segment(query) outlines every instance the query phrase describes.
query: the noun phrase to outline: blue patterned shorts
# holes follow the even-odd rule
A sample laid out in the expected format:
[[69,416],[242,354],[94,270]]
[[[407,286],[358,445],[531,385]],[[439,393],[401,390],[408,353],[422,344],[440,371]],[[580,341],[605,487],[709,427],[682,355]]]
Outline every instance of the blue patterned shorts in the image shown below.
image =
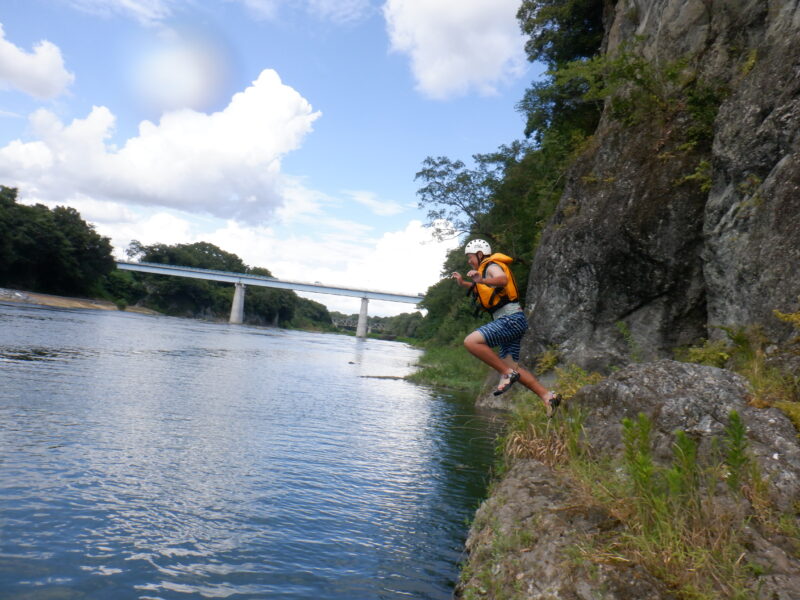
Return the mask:
[[499,355],[501,359],[510,354],[515,362],[519,361],[520,349],[520,341],[528,327],[528,324],[524,312],[517,312],[509,315],[501,317],[477,329],[483,336],[487,344],[491,347],[500,346]]

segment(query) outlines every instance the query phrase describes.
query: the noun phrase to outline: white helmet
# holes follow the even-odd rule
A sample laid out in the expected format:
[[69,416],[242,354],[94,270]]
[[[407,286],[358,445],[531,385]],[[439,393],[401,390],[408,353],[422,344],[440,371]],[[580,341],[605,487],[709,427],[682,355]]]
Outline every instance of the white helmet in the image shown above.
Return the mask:
[[465,247],[465,254],[472,254],[476,253],[481,252],[486,256],[492,255],[491,248],[490,244],[486,241],[481,239],[474,239],[467,243]]

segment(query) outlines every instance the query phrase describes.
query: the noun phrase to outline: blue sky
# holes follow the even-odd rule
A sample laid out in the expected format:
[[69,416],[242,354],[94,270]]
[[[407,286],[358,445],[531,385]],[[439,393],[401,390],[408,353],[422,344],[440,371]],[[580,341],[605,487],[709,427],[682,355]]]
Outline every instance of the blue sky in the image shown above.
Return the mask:
[[[0,183],[18,187],[21,201],[74,206],[100,233],[111,238],[119,257],[130,241],[174,243],[209,241],[242,257],[248,265],[269,268],[276,277],[418,294],[437,281],[444,254],[455,242],[436,243],[424,227],[425,213],[417,208],[415,175],[427,155],[466,160],[522,137],[523,119],[513,108],[538,72],[524,60],[524,42],[515,19],[517,0],[151,0],[4,0],[0,17]],[[357,313],[359,301],[332,296],[312,296],[334,310]],[[370,314],[393,314],[409,310],[407,305],[372,302]]]

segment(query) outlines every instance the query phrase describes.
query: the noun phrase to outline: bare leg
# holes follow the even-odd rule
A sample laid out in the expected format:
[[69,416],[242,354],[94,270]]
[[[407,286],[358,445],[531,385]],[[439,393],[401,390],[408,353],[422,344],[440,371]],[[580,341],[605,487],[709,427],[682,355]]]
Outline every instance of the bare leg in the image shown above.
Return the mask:
[[480,332],[476,331],[468,335],[464,341],[464,345],[469,352],[487,364],[501,374],[507,374],[514,370],[520,374],[519,382],[535,393],[547,404],[549,399],[552,395],[534,376],[533,374],[518,365],[511,356],[507,356],[502,359],[495,354],[491,347],[487,345],[483,336]]

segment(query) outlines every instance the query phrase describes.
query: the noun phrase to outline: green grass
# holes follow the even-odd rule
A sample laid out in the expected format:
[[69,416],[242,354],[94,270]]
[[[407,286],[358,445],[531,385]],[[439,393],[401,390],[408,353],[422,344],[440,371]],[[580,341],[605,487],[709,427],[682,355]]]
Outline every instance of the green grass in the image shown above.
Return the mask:
[[[736,412],[731,413],[726,430],[710,444],[715,449],[707,458],[699,459],[696,442],[680,430],[674,433],[672,461],[664,466],[653,459],[652,423],[644,415],[623,422],[624,451],[617,457],[597,456],[583,436],[583,424],[589,412],[566,403],[554,419],[548,419],[538,403],[520,403],[510,419],[506,433],[499,441],[496,474],[501,475],[519,458],[535,458],[563,471],[574,484],[573,495],[589,504],[601,505],[622,524],[617,530],[601,534],[574,549],[573,559],[584,564],[640,564],[668,585],[678,599],[702,600],[721,598],[755,598],[761,569],[743,559],[746,553],[746,527],[757,526],[767,535],[773,532],[789,537],[800,551],[800,530],[794,515],[781,514],[768,500],[768,484],[750,455],[744,425]],[[571,396],[584,385],[597,379],[576,368],[561,369],[556,387],[562,394]]]
[[666,465],[656,463],[653,457],[652,424],[645,415],[623,421],[624,452],[618,457],[596,457],[581,433],[587,412],[568,405],[553,419],[547,419],[540,406],[523,404],[514,413],[507,432],[498,445],[505,469],[517,458],[536,458],[567,473],[575,486],[574,495],[588,504],[601,505],[623,525],[619,528],[590,540],[575,550],[575,559],[583,564],[617,563],[624,564],[637,563],[665,582],[679,598],[698,600],[717,598],[755,598],[760,569],[742,560],[746,550],[746,527],[757,525],[766,532],[780,532],[794,538],[796,547],[800,548],[800,536],[792,515],[781,515],[767,501],[767,485],[750,456],[744,426],[738,414],[733,412],[723,435],[711,444],[718,450],[707,459],[699,459],[695,441],[680,430],[674,433],[672,462]]
[[488,367],[468,353],[460,343],[456,346],[428,346],[419,360],[419,370],[411,375],[407,379],[414,382],[452,390],[478,394],[489,371]]
[[[761,408],[776,406],[785,412],[798,425],[796,405],[800,402],[800,376],[794,373],[782,370],[769,362],[766,349],[773,344],[764,336],[759,327],[720,327],[725,333],[728,339],[713,341],[704,341],[700,346],[676,349],[675,354],[677,360],[730,369],[746,378],[749,385],[749,402],[753,407]],[[779,319],[791,323],[800,330],[800,313],[792,313],[786,314],[774,311]],[[789,343],[783,352],[798,352],[796,340]]]

